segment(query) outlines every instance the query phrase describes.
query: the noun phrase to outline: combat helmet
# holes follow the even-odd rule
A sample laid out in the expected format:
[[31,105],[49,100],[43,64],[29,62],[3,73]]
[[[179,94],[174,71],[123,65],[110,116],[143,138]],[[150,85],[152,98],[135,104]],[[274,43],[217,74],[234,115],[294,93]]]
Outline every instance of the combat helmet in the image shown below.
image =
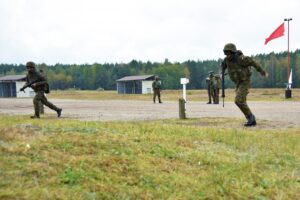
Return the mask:
[[224,51],[228,51],[236,53],[237,51],[235,44],[231,43],[227,43],[224,47],[223,51],[226,52]]
[[26,68],[35,68],[35,63],[31,61],[30,61],[26,63]]

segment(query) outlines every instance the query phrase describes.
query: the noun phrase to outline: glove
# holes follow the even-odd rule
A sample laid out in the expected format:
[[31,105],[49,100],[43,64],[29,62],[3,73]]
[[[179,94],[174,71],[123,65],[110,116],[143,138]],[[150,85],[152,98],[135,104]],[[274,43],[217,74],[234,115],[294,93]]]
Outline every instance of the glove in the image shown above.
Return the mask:
[[262,71],[261,74],[262,76],[267,77],[268,77],[268,73],[264,71]]

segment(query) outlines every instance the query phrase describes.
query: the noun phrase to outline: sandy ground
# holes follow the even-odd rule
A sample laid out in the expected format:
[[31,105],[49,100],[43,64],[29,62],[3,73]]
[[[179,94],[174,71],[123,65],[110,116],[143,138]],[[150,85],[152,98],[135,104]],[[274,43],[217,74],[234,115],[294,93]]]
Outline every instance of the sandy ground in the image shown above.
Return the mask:
[[[178,102],[174,101],[168,101],[161,104],[154,104],[149,101],[121,100],[103,100],[99,101],[93,100],[82,100],[50,99],[50,101],[59,107],[63,108],[62,118],[78,119],[83,120],[108,121],[115,121],[119,120],[123,121],[140,120],[150,120],[159,119],[178,118],[179,115]],[[264,122],[263,124],[274,128],[291,127],[295,127],[300,128],[300,102],[285,101],[279,102],[255,102],[253,101],[248,104],[255,114],[258,122]],[[232,120],[243,119],[243,115],[235,105],[233,102],[225,102],[225,107],[223,108],[221,104],[217,105],[208,105],[204,102],[187,102],[186,107],[186,113],[188,118],[201,118],[205,117],[218,118],[236,118]],[[32,99],[0,98],[0,114],[19,115],[31,115],[33,111]],[[45,110],[46,115],[42,118],[55,117],[55,112],[47,108]]]

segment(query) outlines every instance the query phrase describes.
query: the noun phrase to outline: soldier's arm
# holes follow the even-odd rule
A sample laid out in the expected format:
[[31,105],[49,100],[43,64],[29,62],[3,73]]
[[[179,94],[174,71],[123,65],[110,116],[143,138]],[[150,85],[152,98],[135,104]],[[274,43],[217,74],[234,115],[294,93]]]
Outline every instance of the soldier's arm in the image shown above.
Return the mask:
[[262,76],[266,76],[267,73],[263,70],[260,64],[253,59],[249,57],[245,57],[245,61],[246,61],[248,66],[253,66]]
[[221,64],[221,71],[223,71],[224,69],[224,72],[227,68],[226,62],[225,59],[224,59]]
[[39,86],[44,85],[48,82],[47,81],[45,77],[41,75],[39,75],[38,79],[39,80],[35,82],[34,85],[35,86]]

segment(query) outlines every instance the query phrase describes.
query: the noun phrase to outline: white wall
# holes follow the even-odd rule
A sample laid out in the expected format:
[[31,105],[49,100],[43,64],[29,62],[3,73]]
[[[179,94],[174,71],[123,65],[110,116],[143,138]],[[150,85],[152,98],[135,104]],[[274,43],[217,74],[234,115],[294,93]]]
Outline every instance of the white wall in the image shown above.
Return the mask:
[[25,90],[24,89],[25,93],[21,91],[19,93],[20,88],[22,88],[24,86],[25,82],[17,81],[16,84],[17,97],[34,97],[35,93],[32,89],[33,88],[27,87]]
[[142,81],[142,94],[146,94],[153,93],[152,86],[152,82],[154,81]]

